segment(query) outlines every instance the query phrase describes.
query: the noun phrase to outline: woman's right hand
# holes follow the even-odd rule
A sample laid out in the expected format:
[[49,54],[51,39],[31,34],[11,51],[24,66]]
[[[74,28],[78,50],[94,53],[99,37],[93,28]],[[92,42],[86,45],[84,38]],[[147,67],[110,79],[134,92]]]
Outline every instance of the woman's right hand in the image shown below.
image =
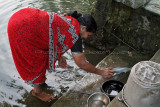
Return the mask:
[[111,67],[107,67],[109,68],[101,69],[100,75],[104,77],[111,78],[113,76],[114,72],[112,69],[114,68]]

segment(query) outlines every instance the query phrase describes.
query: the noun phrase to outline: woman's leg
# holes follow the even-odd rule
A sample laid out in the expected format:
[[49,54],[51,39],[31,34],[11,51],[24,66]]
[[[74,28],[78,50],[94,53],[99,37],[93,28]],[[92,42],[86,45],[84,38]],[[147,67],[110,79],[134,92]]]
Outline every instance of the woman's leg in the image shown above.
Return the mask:
[[35,85],[33,92],[32,90],[32,95],[43,101],[48,102],[52,101],[53,99],[54,101],[55,96],[51,94],[47,94],[46,92],[42,90],[40,85],[36,86]]

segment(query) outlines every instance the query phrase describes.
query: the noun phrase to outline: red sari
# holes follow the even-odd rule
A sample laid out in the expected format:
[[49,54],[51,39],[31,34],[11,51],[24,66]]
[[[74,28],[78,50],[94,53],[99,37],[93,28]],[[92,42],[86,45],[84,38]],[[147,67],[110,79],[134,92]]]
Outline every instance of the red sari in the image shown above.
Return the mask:
[[58,58],[69,49],[73,46],[78,39],[79,31],[79,24],[77,20],[69,16],[65,15],[53,14],[53,20],[51,21],[51,25],[49,25],[49,15],[46,11],[42,11],[37,9],[25,8],[15,13],[10,19],[8,23],[8,33],[9,41],[13,58],[16,68],[23,80],[30,84],[34,86],[38,85],[44,82],[46,78],[45,77],[46,70],[49,69],[49,30],[50,32],[49,27],[50,26],[53,32],[52,31],[53,38],[53,42],[54,49],[53,47],[54,53],[53,51],[54,56],[53,69],[50,69],[51,72],[55,67],[55,63]]

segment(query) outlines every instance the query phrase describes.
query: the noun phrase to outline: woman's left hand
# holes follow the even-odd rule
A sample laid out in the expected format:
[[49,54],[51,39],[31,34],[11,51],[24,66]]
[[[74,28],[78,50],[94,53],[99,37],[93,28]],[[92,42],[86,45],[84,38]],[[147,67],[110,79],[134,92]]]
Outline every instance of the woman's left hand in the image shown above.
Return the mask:
[[58,61],[58,65],[62,68],[64,69],[68,68],[68,66],[65,58],[61,56]]

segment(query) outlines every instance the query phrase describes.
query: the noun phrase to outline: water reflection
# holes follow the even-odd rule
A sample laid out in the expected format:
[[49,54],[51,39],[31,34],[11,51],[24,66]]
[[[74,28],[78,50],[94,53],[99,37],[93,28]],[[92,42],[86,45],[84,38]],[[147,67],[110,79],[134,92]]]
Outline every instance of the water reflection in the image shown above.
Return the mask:
[[[76,10],[82,13],[90,13],[90,11],[95,0],[0,0],[0,31],[0,85],[0,107],[10,107],[10,105],[18,106],[22,107],[26,105],[28,107],[47,107],[51,105],[54,101],[50,103],[46,103],[42,102],[31,95],[32,88],[26,84],[24,82],[20,77],[15,67],[12,57],[9,44],[7,32],[7,26],[9,19],[13,13],[23,8],[36,8],[47,11],[51,11],[56,12],[60,11],[63,13],[68,13],[68,12]],[[76,83],[79,80],[84,76],[86,72],[83,71],[76,66],[71,56],[70,52],[69,52],[64,55],[67,59],[68,64],[70,65],[69,69],[64,71],[63,69],[57,68],[56,72],[50,74],[46,74],[47,78],[46,84],[50,85],[46,88],[43,88],[48,92],[60,96]]]

